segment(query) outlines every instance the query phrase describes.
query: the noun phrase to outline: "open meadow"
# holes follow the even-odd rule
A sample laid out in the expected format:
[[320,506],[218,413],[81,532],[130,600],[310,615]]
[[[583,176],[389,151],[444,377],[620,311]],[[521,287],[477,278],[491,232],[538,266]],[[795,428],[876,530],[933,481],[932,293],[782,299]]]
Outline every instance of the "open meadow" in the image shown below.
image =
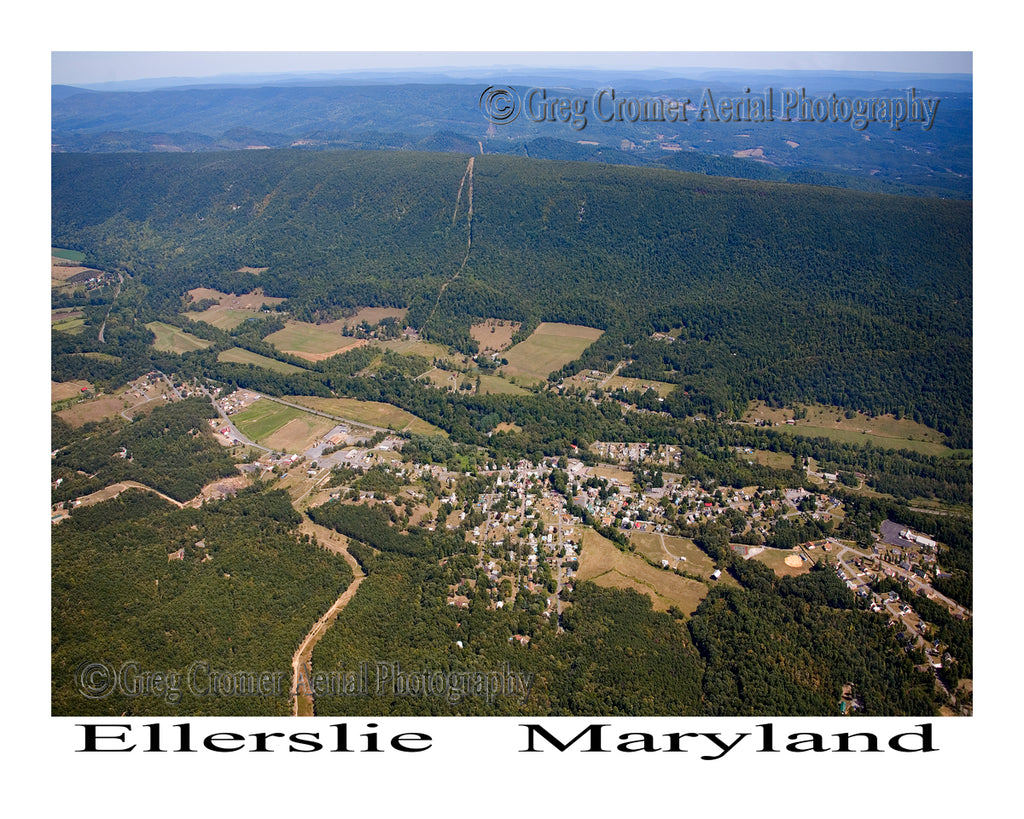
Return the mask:
[[585,349],[603,334],[602,330],[576,325],[544,322],[526,340],[508,349],[503,356],[510,363],[501,369],[508,375],[529,383],[544,382],[550,373],[579,357]]
[[284,301],[284,299],[264,296],[260,287],[248,294],[237,295],[224,293],[210,288],[194,288],[187,293],[195,303],[215,299],[218,303],[201,311],[188,310],[185,315],[192,320],[205,322],[225,331],[231,331],[247,319],[258,317],[264,306],[271,307]]
[[402,431],[406,431],[426,435],[444,435],[443,431],[422,419],[394,405],[378,402],[361,400],[350,398],[325,398],[314,396],[289,396],[290,401],[333,416],[346,419],[356,423]]
[[245,436],[265,446],[280,451],[294,453],[308,448],[318,438],[334,426],[331,420],[263,398],[231,417],[232,421]]
[[218,361],[243,364],[251,364],[284,374],[290,374],[304,371],[301,367],[264,356],[235,346],[218,354]]
[[287,321],[284,329],[266,336],[265,341],[282,351],[313,361],[319,361],[362,345],[365,341],[342,335],[343,326],[341,322],[319,325],[305,322]]
[[654,609],[658,611],[665,611],[671,606],[675,606],[687,614],[692,614],[708,593],[708,587],[703,583],[680,576],[671,571],[653,567],[639,555],[622,552],[610,541],[591,529],[586,529],[583,540],[578,575],[579,580],[589,580],[606,587],[615,588],[630,588],[651,597]]
[[153,347],[158,350],[179,354],[195,351],[209,347],[211,342],[197,337],[174,326],[158,321],[148,323],[144,325],[156,335]]
[[[907,418],[897,419],[892,415],[870,416],[857,412],[847,419],[845,410],[823,405],[807,405],[805,418],[794,419],[794,410],[785,408],[774,409],[760,402],[754,402],[742,421],[749,423],[761,421],[779,425],[776,430],[811,437],[825,437],[841,443],[864,443],[869,441],[875,446],[894,449],[907,449],[929,455],[949,455],[952,451],[945,443],[945,436],[940,432]],[[795,420],[795,424],[788,424],[788,420]]]
[[706,579],[713,573],[715,567],[712,558],[704,552],[689,538],[637,531],[631,531],[630,540],[635,546],[636,552],[660,564],[661,560],[669,560],[670,568],[686,571]]
[[494,319],[488,319],[484,322],[473,324],[470,329],[471,336],[478,344],[481,353],[500,352],[509,346],[512,338],[520,327],[520,323],[510,321]]

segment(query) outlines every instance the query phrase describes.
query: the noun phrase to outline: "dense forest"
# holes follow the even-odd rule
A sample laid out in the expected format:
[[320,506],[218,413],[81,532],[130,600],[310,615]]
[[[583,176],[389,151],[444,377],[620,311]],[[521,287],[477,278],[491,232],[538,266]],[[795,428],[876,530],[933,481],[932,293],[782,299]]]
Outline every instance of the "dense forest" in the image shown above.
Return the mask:
[[[283,715],[290,713],[290,658],[306,632],[351,581],[352,573],[346,562],[290,532],[299,520],[285,492],[254,489],[228,500],[208,503],[200,509],[177,509],[151,493],[132,490],[101,504],[79,507],[52,532],[52,711],[55,715],[124,714],[132,715],[187,714]],[[130,662],[121,680],[142,679],[144,673],[173,671],[185,676],[197,663],[202,686],[186,679],[134,696],[122,688],[89,698],[76,687],[82,667],[103,662],[117,671]],[[206,696],[206,686],[213,673],[223,671],[277,672],[284,683],[269,696]]]

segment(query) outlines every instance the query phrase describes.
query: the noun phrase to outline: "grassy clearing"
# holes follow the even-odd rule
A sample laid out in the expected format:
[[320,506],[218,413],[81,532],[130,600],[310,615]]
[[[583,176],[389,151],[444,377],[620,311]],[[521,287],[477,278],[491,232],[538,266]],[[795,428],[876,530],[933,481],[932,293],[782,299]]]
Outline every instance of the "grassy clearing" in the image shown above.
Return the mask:
[[278,451],[292,453],[301,453],[310,447],[333,427],[335,423],[328,419],[306,413],[300,413],[264,439],[262,444]]
[[443,390],[447,390],[451,389],[460,390],[467,384],[471,386],[475,383],[474,379],[461,372],[451,371],[435,368],[419,376],[419,380],[426,382],[435,387]]
[[51,323],[51,328],[58,331],[73,334],[78,334],[82,332],[85,326],[85,319],[80,317],[59,320]]
[[473,339],[478,343],[481,353],[498,352],[507,348],[510,344],[512,338],[520,327],[521,323],[495,319],[488,319],[484,322],[472,325],[470,332]]
[[714,561],[690,539],[676,536],[663,536],[664,546],[662,544],[662,536],[655,533],[632,531],[629,536],[638,553],[660,564],[663,559],[670,560],[670,568],[678,568],[706,579],[714,572]]
[[375,340],[370,342],[371,346],[377,347],[401,354],[411,354],[423,356],[432,359],[437,359],[468,364],[470,360],[465,357],[452,354],[447,348],[442,345],[420,340],[399,339],[384,341]]
[[614,480],[626,486],[631,486],[634,480],[634,476],[632,472],[614,466],[603,464],[592,466],[590,472],[595,476],[609,480]]
[[690,615],[708,594],[708,587],[703,583],[679,576],[673,572],[653,567],[638,555],[621,552],[613,543],[590,529],[585,529],[582,546],[578,576],[580,580],[591,580],[599,585],[615,588],[632,588],[651,597],[655,611],[664,611],[673,605]]
[[513,395],[526,394],[528,391],[498,376],[490,375],[480,375],[480,394],[509,394]]
[[82,395],[82,388],[88,390],[92,389],[92,384],[84,380],[77,380],[66,382],[57,382],[51,381],[51,403],[55,403]]
[[340,418],[345,418],[357,423],[426,435],[445,434],[442,430],[412,414],[393,405],[379,402],[365,401],[349,398],[324,398],[313,396],[295,396],[288,399],[293,402]]
[[535,331],[524,341],[512,347],[502,356],[510,362],[503,371],[526,382],[544,382],[549,374],[579,357],[585,349],[602,335],[603,331],[582,326],[557,323],[541,323]]
[[194,288],[188,292],[194,301],[217,300],[219,303],[200,312],[188,310],[184,315],[194,321],[202,321],[229,332],[248,319],[258,317],[264,305],[271,306],[281,303],[285,299],[265,296],[259,288],[250,293],[238,295],[224,293],[210,288]]
[[334,322],[330,325],[318,325],[304,322],[288,321],[285,328],[266,337],[266,341],[280,350],[315,361],[340,353],[359,345],[364,342],[349,336],[343,336],[338,322]]
[[772,452],[768,450],[754,450],[753,453],[739,453],[740,457],[768,467],[780,469],[790,469],[795,462],[795,458],[791,455],[787,453],[777,452]]
[[284,374],[304,372],[302,368],[286,362],[282,362],[244,349],[235,347],[221,352],[218,356],[218,361],[243,364],[251,364]]
[[264,439],[268,438],[294,420],[299,419],[317,418],[326,422],[331,423],[326,419],[320,419],[298,409],[280,404],[266,399],[259,399],[246,409],[232,416],[232,420],[241,432],[249,438],[265,445]]
[[57,258],[81,263],[85,259],[85,255],[83,252],[59,248],[51,248],[51,256]]
[[80,402],[56,413],[59,417],[71,426],[77,428],[89,422],[95,422],[114,417],[127,408],[126,401],[122,398],[111,396],[103,396],[98,398]]
[[874,446],[897,449],[908,449],[930,455],[948,455],[953,451],[945,445],[945,437],[938,431],[909,419],[897,419],[891,415],[872,417],[856,412],[852,418],[845,418],[845,410],[823,405],[808,405],[806,418],[801,418],[791,425],[784,422],[794,418],[793,409],[774,409],[756,401],[742,420],[751,423],[759,420],[780,425],[777,430],[812,437],[824,437],[843,443],[863,443],[870,440]]
[[364,307],[359,309],[354,316],[341,319],[338,323],[354,328],[358,326],[364,322],[373,328],[386,318],[395,318],[399,324],[403,324],[408,308],[372,307]]
[[257,317],[254,311],[226,308],[215,306],[201,312],[190,311],[183,314],[192,321],[201,321],[225,331],[231,331],[248,319]]
[[152,346],[158,350],[179,354],[207,348],[211,345],[211,342],[201,339],[173,326],[160,322],[151,322],[145,325],[157,336]]

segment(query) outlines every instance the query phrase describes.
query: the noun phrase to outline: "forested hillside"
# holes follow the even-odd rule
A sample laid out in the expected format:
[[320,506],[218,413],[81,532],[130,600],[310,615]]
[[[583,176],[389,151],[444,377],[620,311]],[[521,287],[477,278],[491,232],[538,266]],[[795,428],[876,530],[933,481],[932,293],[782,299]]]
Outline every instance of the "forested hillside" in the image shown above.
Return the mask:
[[[467,328],[475,318],[493,317],[523,322],[564,321],[606,330],[576,368],[628,359],[631,373],[676,384],[675,413],[739,412],[751,398],[774,404],[813,401],[872,412],[909,415],[947,434],[953,446],[969,446],[971,422],[971,204],[909,198],[812,187],[741,181],[647,169],[478,155],[472,178],[472,222],[468,218],[468,192],[457,200],[468,157],[449,154],[245,152],[197,155],[55,155],[53,159],[53,236],[55,244],[87,251],[96,267],[126,272],[144,285],[143,319],[177,312],[183,292],[199,285],[237,293],[261,286],[267,295],[288,299],[280,308],[301,319],[331,318],[356,305],[409,306],[407,321],[431,338],[475,351]],[[677,340],[671,347],[649,340],[650,333],[675,329]],[[268,269],[259,274],[236,272],[242,265]]]

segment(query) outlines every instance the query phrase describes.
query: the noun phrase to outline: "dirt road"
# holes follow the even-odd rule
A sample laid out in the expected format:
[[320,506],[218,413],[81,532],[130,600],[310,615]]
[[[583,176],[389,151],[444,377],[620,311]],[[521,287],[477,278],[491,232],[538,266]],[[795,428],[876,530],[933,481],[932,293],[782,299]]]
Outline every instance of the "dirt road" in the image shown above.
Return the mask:
[[312,674],[311,655],[316,644],[334,621],[340,612],[354,596],[366,576],[357,562],[345,547],[348,540],[342,535],[305,518],[299,528],[300,532],[315,537],[320,544],[329,550],[344,557],[353,570],[354,580],[330,608],[312,627],[293,656],[292,663],[293,681],[293,716],[314,716],[314,697],[307,682]]

